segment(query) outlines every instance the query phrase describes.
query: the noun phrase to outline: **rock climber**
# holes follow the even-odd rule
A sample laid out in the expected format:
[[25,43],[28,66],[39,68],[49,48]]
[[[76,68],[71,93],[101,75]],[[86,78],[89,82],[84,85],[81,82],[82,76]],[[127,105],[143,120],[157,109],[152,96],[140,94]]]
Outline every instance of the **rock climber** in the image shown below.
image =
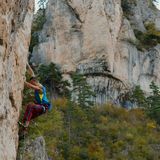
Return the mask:
[[47,100],[46,89],[42,84],[40,84],[35,76],[35,75],[32,69],[29,64],[27,64],[28,68],[28,72],[31,76],[30,80],[29,82],[25,82],[25,85],[29,88],[33,89],[35,92],[34,94],[35,98],[35,102],[33,103],[31,103],[27,105],[25,113],[23,119],[22,124],[20,121],[19,124],[26,128],[28,127],[31,120],[32,119],[33,119],[45,113],[49,110],[51,109],[51,105],[48,99]]

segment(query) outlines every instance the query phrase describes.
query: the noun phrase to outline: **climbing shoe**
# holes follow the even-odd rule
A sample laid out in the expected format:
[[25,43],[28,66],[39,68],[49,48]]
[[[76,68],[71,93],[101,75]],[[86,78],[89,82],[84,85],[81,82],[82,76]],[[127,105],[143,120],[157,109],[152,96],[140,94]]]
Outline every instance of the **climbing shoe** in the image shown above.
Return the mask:
[[18,124],[24,128],[28,128],[28,126],[19,121]]

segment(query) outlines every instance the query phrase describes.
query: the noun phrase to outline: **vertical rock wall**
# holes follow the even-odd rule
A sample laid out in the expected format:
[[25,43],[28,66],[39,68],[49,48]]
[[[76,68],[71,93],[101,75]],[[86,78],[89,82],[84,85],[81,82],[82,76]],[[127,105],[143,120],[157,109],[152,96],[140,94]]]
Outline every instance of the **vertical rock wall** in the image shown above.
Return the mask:
[[17,124],[19,116],[19,111],[21,106],[22,98],[22,92],[24,83],[24,79],[26,64],[27,60],[28,50],[30,39],[31,24],[33,15],[33,10],[34,0],[1,0],[0,5],[0,160],[16,160],[16,152],[18,145],[18,126]]
[[[115,99],[120,92],[135,85],[141,85],[142,89],[149,92],[149,85],[153,79],[158,84],[160,84],[160,75],[158,70],[160,70],[160,47],[159,45],[144,51],[140,51],[137,47],[135,42],[137,41],[134,33],[134,29],[144,32],[146,31],[145,24],[153,23],[159,31],[160,26],[159,23],[160,13],[153,5],[150,0],[122,0],[72,0],[49,0],[48,6],[46,10],[46,18],[47,20],[43,27],[43,29],[39,34],[39,40],[40,44],[34,47],[32,60],[36,63],[47,63],[52,62],[60,64],[64,70],[71,71],[78,69],[80,72],[87,75],[88,81],[94,89],[97,94],[96,102],[104,103],[110,99]],[[128,5],[123,8],[121,3]]]
[[85,0],[87,1],[79,0],[49,0],[48,7],[46,11],[46,18],[47,20],[42,31],[40,35],[40,45],[34,48],[33,55],[35,57],[41,57],[42,62],[48,62],[51,60],[62,65],[64,69],[70,70],[74,70],[76,67],[78,62],[82,61],[82,60],[95,58],[96,56],[101,57],[103,56],[107,60],[109,69],[113,72],[113,66],[114,54],[116,47],[116,43],[121,24],[122,15],[121,4],[120,6],[121,0],[98,0]]
[[34,140],[30,141],[29,139],[25,139],[25,146],[22,146],[22,149],[20,146],[19,150],[20,148],[19,153],[17,159],[20,160],[51,160],[48,157],[45,144],[45,141],[43,137],[38,137],[33,141]]

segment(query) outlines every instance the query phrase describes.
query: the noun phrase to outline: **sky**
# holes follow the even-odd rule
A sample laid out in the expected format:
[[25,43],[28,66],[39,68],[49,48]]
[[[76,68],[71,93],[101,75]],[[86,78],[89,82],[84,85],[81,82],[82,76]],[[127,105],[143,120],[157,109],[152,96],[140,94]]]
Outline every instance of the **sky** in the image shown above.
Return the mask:
[[[37,2],[39,1],[37,0],[35,0],[35,13],[37,11],[39,7]],[[158,3],[156,3],[157,8],[160,10],[160,0],[157,0]]]
[[[38,1],[40,0],[35,0],[35,14],[39,8],[39,6]],[[47,0],[47,1],[48,1],[49,0]]]
[[158,4],[157,3],[157,7],[160,11],[160,0],[157,0]]
[[38,0],[35,0],[35,13],[37,11],[39,7],[38,4]]

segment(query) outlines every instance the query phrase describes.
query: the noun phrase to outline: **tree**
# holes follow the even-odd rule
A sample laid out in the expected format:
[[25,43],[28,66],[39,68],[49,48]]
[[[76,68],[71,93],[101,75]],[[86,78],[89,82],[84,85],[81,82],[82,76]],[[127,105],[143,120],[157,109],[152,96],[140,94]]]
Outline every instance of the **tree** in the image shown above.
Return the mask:
[[69,92],[68,88],[69,86],[69,82],[64,80],[63,79],[62,75],[59,68],[53,63],[48,64],[50,65],[40,65],[40,67],[38,69],[38,76],[40,80],[41,83],[45,85],[49,89],[50,93],[50,97],[52,98],[56,98],[59,96],[57,95],[62,96],[69,96]]
[[71,76],[73,83],[73,88],[72,93],[73,99],[76,103],[77,102],[78,105],[85,108],[93,105],[93,101],[90,99],[93,97],[95,97],[95,95],[91,88],[87,82],[85,77],[81,74],[77,73],[73,73]]
[[148,107],[147,111],[149,116],[154,119],[160,124],[160,90],[158,86],[153,82],[151,82],[150,89],[152,90],[151,94],[147,99],[148,103]]
[[144,108],[147,106],[147,103],[145,95],[143,91],[139,85],[137,86],[136,86],[132,92],[131,97],[132,101],[136,103],[137,105],[138,106]]

